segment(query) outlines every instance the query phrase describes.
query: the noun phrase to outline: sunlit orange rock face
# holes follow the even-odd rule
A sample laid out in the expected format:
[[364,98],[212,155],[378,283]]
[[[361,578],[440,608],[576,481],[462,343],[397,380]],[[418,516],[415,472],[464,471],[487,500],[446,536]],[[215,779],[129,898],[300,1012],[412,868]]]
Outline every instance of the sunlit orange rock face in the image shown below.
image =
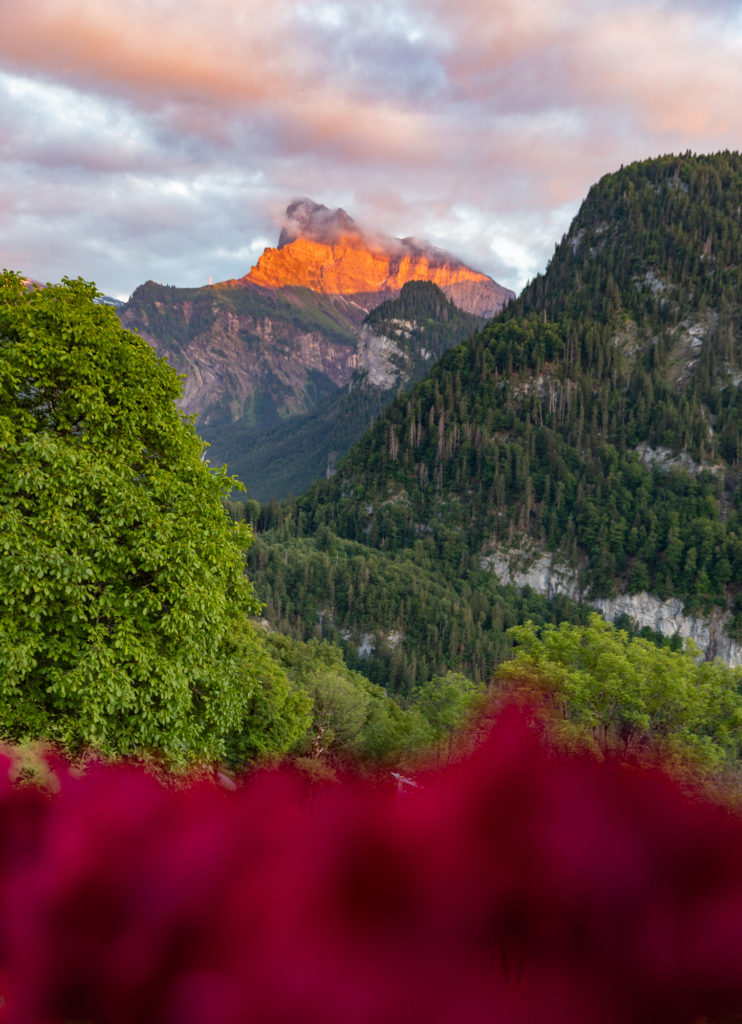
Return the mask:
[[350,295],[379,293],[379,302],[401,289],[404,284],[414,279],[435,282],[461,309],[484,316],[493,315],[513,294],[485,275],[469,268],[450,254],[413,239],[377,238],[366,236],[343,210],[332,211],[309,200],[299,200],[289,205],[278,248],[267,248],[245,279],[254,284],[270,288],[301,286],[326,294]]
[[328,294],[347,294],[399,289],[410,280],[430,280],[440,287],[465,281],[486,282],[487,277],[462,265],[434,263],[425,253],[394,255],[369,250],[360,239],[347,235],[331,245],[306,239],[298,239],[282,249],[270,248],[265,250],[258,263],[248,274],[248,279],[254,283],[269,287],[300,285]]

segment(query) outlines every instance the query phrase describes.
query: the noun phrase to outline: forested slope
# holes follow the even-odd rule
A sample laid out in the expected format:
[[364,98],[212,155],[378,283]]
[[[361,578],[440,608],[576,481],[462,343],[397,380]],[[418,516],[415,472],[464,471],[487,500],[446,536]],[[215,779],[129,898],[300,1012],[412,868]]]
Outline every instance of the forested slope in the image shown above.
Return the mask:
[[[289,508],[264,512],[264,527],[280,520],[285,536],[316,538],[320,529],[363,546],[369,566],[390,553],[438,574],[452,594],[468,586],[477,594],[481,558],[490,549],[522,549],[525,541],[575,567],[586,595],[649,591],[661,598],[677,595],[691,614],[729,611],[731,634],[742,634],[742,522],[739,481],[740,439],[742,429],[740,307],[742,267],[742,157],[734,152],[709,156],[665,157],[632,165],[602,179],[592,189],[546,271],[484,330],[446,354],[423,382],[397,401],[354,448],[333,477]],[[280,589],[280,574],[270,570],[275,534],[267,533],[255,552],[256,579],[263,595]],[[319,605],[332,607],[318,574],[306,584]],[[313,630],[317,622],[293,605],[293,629]],[[443,655],[449,665],[471,653],[452,644]],[[359,606],[355,632],[376,625]],[[407,637],[404,610],[394,628]]]

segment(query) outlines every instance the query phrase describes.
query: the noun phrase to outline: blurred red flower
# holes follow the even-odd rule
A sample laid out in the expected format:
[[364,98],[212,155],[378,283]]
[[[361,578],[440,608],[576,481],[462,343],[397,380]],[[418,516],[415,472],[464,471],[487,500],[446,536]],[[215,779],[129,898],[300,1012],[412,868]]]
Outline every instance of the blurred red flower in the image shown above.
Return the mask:
[[661,772],[548,753],[518,711],[503,713],[487,743],[472,758],[399,797],[361,784],[326,787],[308,801],[296,775],[261,772],[232,794],[203,781],[183,790],[168,789],[135,767],[92,767],[80,778],[65,773],[55,796],[10,784],[6,762],[0,778],[0,987],[6,1001],[0,1019],[16,1024],[88,1021],[98,1024],[378,1024],[478,1022],[580,1024],[689,1024],[704,1017],[723,1020],[742,1007],[742,822],[729,813],[682,793]]

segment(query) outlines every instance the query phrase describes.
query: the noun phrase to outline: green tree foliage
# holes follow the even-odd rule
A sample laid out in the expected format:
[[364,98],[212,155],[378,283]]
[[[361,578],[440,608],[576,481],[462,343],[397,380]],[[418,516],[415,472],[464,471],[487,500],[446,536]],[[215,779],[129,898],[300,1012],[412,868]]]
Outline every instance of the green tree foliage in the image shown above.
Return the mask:
[[241,770],[253,764],[264,764],[281,758],[300,743],[313,722],[313,701],[309,693],[291,683],[283,666],[274,656],[275,649],[268,639],[244,622],[241,650],[243,661],[243,671],[252,684],[245,702],[242,720],[226,736],[227,760],[232,768]]
[[431,742],[431,735],[424,720],[416,709],[406,709],[389,697],[381,687],[375,685],[362,675],[348,668],[338,647],[325,641],[296,642],[280,634],[270,634],[266,640],[268,649],[277,662],[286,670],[292,688],[311,698],[312,714],[304,734],[293,746],[296,753],[374,763],[398,763],[408,755],[424,748]]
[[[487,682],[499,662],[510,656],[512,645],[505,629],[529,618],[537,622],[586,621],[587,612],[563,596],[550,601],[530,590],[521,594],[512,586],[501,586],[493,575],[480,567],[478,557],[468,549],[466,539],[441,524],[411,549],[381,550],[361,543],[342,540],[326,525],[319,528],[314,536],[291,536],[303,524],[294,507],[277,505],[265,507],[259,523],[271,527],[267,533],[259,533],[249,553],[249,572],[265,602],[265,614],[278,631],[298,639],[325,638],[342,647],[348,665],[395,694],[408,695],[414,687],[450,670],[459,671],[475,682]],[[364,636],[372,638],[372,648],[359,653]]]
[[450,672],[445,675],[437,675],[415,689],[412,696],[413,704],[421,714],[430,727],[433,738],[437,746],[439,765],[441,761],[441,748],[444,741],[448,744],[446,760],[450,760],[456,734],[461,733],[471,724],[477,713],[483,711],[485,695],[485,687],[481,684],[477,685],[460,673]]
[[222,736],[241,722],[255,681],[246,664],[244,615],[259,608],[244,574],[244,551],[250,530],[230,524],[221,500],[233,483],[203,462],[203,443],[173,405],[182,388],[177,376],[142,339],[122,329],[112,309],[95,304],[96,288],[80,280],[28,290],[17,274],[3,274],[0,291],[0,735],[12,741],[41,736],[75,752],[90,745],[109,754],[153,753],[175,764],[223,753]]
[[588,741],[595,749],[669,756],[682,765],[693,765],[711,774],[738,767],[742,748],[742,670],[733,670],[721,662],[698,662],[698,650],[672,651],[610,626],[599,615],[592,615],[587,626],[564,624],[538,629],[530,622],[509,630],[516,646],[514,658],[500,666],[499,679],[528,685],[549,695],[564,724],[558,734],[574,743]]

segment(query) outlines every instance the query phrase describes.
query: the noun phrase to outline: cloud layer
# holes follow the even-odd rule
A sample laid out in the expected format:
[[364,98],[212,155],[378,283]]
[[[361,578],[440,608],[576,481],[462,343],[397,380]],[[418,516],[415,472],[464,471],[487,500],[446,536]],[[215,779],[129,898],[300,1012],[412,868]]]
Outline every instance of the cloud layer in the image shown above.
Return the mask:
[[670,151],[740,148],[738,98],[742,93],[742,20],[736,3],[645,0],[429,0],[402,0],[392,9],[373,0],[313,3],[290,0],[130,0],[124,11],[114,0],[37,0],[31,5],[5,5],[0,45],[0,260],[43,280],[81,274],[112,294],[125,295],[146,278],[187,285],[243,275],[266,244],[275,244],[281,215],[289,200],[305,194],[333,208],[341,205],[364,226],[395,235],[424,236],[516,289],[542,268],[592,181],[624,163]]

